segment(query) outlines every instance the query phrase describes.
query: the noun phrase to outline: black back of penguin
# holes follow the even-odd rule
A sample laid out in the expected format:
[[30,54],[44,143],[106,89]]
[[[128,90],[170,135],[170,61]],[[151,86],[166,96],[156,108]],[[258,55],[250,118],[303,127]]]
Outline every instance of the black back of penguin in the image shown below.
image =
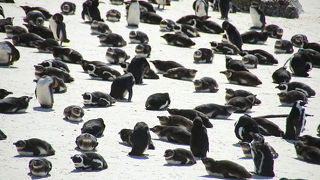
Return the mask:
[[300,100],[297,100],[292,107],[288,117],[287,116],[286,123],[286,131],[284,137],[286,139],[290,139],[294,140],[297,139],[297,138],[304,129],[305,123],[306,123],[305,114],[305,110],[304,106],[306,103]]
[[218,5],[221,16],[220,18],[223,19],[228,19],[228,15],[230,7],[230,0],[219,0],[218,3]]
[[88,19],[88,21],[91,22],[94,20],[99,21],[103,21],[103,19],[101,19],[100,12],[98,8],[99,5],[99,1],[97,0],[86,0],[83,4],[83,9],[81,15],[82,15],[82,19],[85,20],[87,17]]
[[147,99],[145,106],[147,110],[162,110],[167,108],[170,104],[170,98],[168,93],[157,93],[150,95]]
[[237,138],[243,142],[250,142],[253,140],[252,133],[259,133],[259,127],[257,123],[253,120],[252,119],[249,115],[244,115],[239,118],[239,119],[235,124],[235,134]]
[[273,171],[273,167],[274,163],[273,156],[269,147],[264,143],[253,141],[253,143],[251,143],[252,154],[255,168],[254,169],[255,173],[258,175],[272,177],[276,176],[275,175]]
[[133,88],[135,81],[134,76],[130,73],[128,73],[120,76],[119,76],[112,82],[111,87],[110,95],[115,98],[118,99],[124,99],[127,92],[128,93],[129,93],[128,99],[126,100],[131,101],[133,93],[132,86]]
[[143,154],[143,153],[147,148],[151,141],[151,138],[148,125],[146,123],[142,122],[138,122],[135,126],[133,132],[130,136],[130,138],[132,145],[132,149],[130,153],[129,151],[129,155],[135,155],[139,156]]
[[191,130],[190,148],[194,156],[204,158],[202,157],[206,157],[206,155],[209,150],[209,142],[206,128],[203,125],[201,118],[197,117],[193,122],[193,126]]

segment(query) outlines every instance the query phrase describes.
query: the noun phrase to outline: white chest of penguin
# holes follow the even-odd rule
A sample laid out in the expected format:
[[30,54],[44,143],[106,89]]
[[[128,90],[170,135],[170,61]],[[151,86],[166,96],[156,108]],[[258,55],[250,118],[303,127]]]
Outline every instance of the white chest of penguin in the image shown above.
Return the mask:
[[128,11],[127,14],[127,19],[128,25],[138,25],[140,21],[140,7],[138,2],[134,2],[130,4],[127,11]]
[[253,26],[259,27],[263,27],[261,26],[263,25],[260,20],[260,15],[257,11],[256,9],[252,8],[250,8],[250,15],[252,20]]
[[43,78],[40,78],[37,83],[36,92],[37,98],[40,104],[49,105],[52,103],[52,95],[51,82],[47,78],[41,79]]

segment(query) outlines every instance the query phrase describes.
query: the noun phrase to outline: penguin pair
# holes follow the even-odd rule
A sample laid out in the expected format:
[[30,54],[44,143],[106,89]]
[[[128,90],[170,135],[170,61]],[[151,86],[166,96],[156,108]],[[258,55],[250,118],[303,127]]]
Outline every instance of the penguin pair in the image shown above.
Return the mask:
[[103,19],[101,17],[100,12],[98,8],[100,2],[97,0],[86,0],[82,5],[83,9],[81,13],[82,19],[85,20],[87,19],[89,22],[90,23],[95,20],[98,21],[103,21]]
[[66,30],[66,26],[64,22],[63,21],[63,15],[59,13],[57,13],[53,15],[49,22],[50,23],[49,27],[51,30],[53,34],[55,40],[60,41],[60,47],[64,41],[65,42],[67,43],[71,41],[68,39],[67,38]]

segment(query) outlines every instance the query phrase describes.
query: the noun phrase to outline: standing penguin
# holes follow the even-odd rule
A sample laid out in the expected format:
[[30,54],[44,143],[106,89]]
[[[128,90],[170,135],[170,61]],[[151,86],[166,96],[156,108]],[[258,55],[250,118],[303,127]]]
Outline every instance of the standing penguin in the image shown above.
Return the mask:
[[83,20],[88,19],[88,20],[90,23],[94,20],[99,21],[104,21],[101,18],[100,12],[98,8],[99,4],[99,0],[86,0],[83,4],[83,9],[81,13],[81,15]]
[[132,144],[132,149],[130,153],[129,151],[129,155],[141,156],[145,150],[149,147],[149,145],[151,142],[151,138],[149,128],[147,124],[143,122],[138,122],[135,126],[133,132],[130,136],[130,140]]
[[194,121],[193,122],[193,126],[191,130],[190,147],[190,149],[195,157],[199,157],[204,158],[209,150],[209,142],[208,138],[207,131],[200,117],[196,117]]
[[286,131],[284,137],[285,139],[289,139],[296,140],[297,138],[304,129],[304,127],[306,123],[305,114],[305,110],[304,106],[306,103],[306,102],[299,100],[297,101],[296,101],[292,107],[289,115],[286,120]]
[[252,29],[253,28],[256,29],[260,29],[264,28],[264,27],[266,23],[265,19],[265,15],[263,11],[259,8],[259,4],[257,2],[253,1],[251,4],[249,11],[250,13],[251,18],[253,25]]
[[53,95],[53,91],[52,87],[54,82],[53,78],[50,76],[43,76],[37,80],[37,83],[35,92],[37,99],[40,104],[42,108],[52,108],[54,102]]
[[49,22],[50,23],[49,28],[52,32],[55,40],[60,41],[60,47],[62,44],[62,42],[66,42],[67,43],[71,41],[68,38],[67,40],[66,30],[66,26],[64,22],[63,21],[63,15],[59,13],[57,13],[53,15]]
[[136,0],[131,0],[130,4],[127,7],[127,20],[128,26],[133,26],[138,27],[138,26],[140,22],[140,6],[138,1]]
[[129,73],[119,76],[112,82],[111,87],[110,95],[114,98],[124,100],[127,93],[129,93],[127,101],[130,102],[133,94],[132,87],[134,86],[135,82],[134,76],[130,73]]
[[235,45],[241,50],[242,50],[242,46],[243,44],[241,36],[239,32],[235,26],[233,26],[230,22],[226,21],[224,21],[222,25],[222,29],[227,32],[226,33],[226,34],[228,41]]
[[274,161],[272,153],[268,145],[265,143],[257,141],[254,140],[251,144],[251,152],[254,163],[254,170],[255,174],[262,176],[272,177],[276,176],[275,175],[273,171]]
[[228,19],[228,15],[230,7],[230,0],[220,0],[218,1],[219,5],[218,3],[219,6],[219,10],[221,14],[221,19]]
[[193,8],[195,12],[195,15],[200,17],[205,16],[209,15],[208,14],[208,6],[209,8],[208,1],[206,0],[195,0],[193,4]]

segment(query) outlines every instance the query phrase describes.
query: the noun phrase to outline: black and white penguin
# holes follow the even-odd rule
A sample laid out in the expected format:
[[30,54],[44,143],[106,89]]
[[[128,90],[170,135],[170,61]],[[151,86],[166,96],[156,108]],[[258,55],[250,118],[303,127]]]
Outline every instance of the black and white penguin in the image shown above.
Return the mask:
[[244,167],[238,164],[228,160],[215,160],[211,158],[205,158],[201,159],[205,167],[208,174],[208,175],[217,177],[228,178],[233,178],[242,179],[251,178],[252,176]]
[[277,39],[281,39],[283,35],[283,29],[277,25],[275,24],[270,24],[266,26],[262,29],[262,32],[267,32],[269,33],[269,37],[275,38]]
[[102,34],[98,35],[98,36],[101,46],[116,47],[122,47],[127,45],[127,43],[123,38],[121,35],[114,33],[110,33],[106,34]]
[[228,15],[230,8],[230,0],[218,0],[218,9],[221,15],[221,17],[219,18],[224,19],[228,19]]
[[315,137],[308,135],[304,135],[297,138],[304,144],[309,146],[313,146],[319,148],[320,150],[320,138]]
[[196,164],[196,160],[191,151],[181,148],[177,148],[175,149],[167,149],[164,154],[165,159],[168,164],[179,165],[189,164],[188,165]]
[[185,129],[189,131],[191,131],[191,129],[193,125],[193,121],[183,116],[177,115],[172,115],[170,116],[157,116],[158,120],[159,118],[160,125],[167,126],[178,126]]
[[220,73],[224,74],[227,78],[229,82],[229,83],[234,84],[244,85],[249,86],[257,86],[263,83],[259,79],[259,78],[252,73],[247,71],[239,71],[227,70],[225,71],[221,71]]
[[171,115],[178,115],[183,116],[191,120],[193,120],[197,117],[200,117],[202,119],[204,126],[208,128],[212,128],[213,126],[209,120],[209,117],[205,114],[199,111],[192,109],[171,109],[167,108],[168,113]]
[[76,105],[72,105],[68,106],[64,109],[63,114],[66,119],[71,121],[75,121],[77,122],[82,121],[82,117],[84,116],[84,111],[80,106]]
[[246,68],[251,69],[257,68],[258,62],[259,64],[258,57],[255,57],[257,56],[250,54],[246,54],[248,55],[244,55],[242,58],[242,61]]
[[65,48],[57,46],[54,47],[50,49],[50,50],[53,56],[56,60],[60,60],[65,62],[70,63],[80,64],[83,59],[82,55],[77,51],[73,49],[69,48]]
[[84,20],[88,19],[86,20],[90,23],[94,20],[99,21],[103,21],[103,19],[101,17],[100,12],[98,7],[100,2],[97,0],[86,0],[82,5],[83,9],[81,13],[82,19]]
[[130,31],[129,35],[130,43],[135,44],[147,44],[149,41],[148,35],[145,33],[141,31]]
[[190,69],[182,67],[176,67],[178,68],[173,68],[168,70],[168,71],[163,74],[163,76],[168,78],[184,80],[188,81],[192,81],[195,77],[197,72],[198,71],[194,69]]
[[157,75],[153,69],[150,69],[148,73],[145,73],[143,78],[146,79],[154,79],[155,80],[160,78],[158,74]]
[[49,38],[48,39],[35,41],[34,44],[36,48],[37,48],[40,53],[50,53],[54,46],[55,47],[59,46],[59,44],[56,40]]
[[312,65],[312,67],[319,68],[320,68],[320,49],[319,52],[313,49],[304,49],[300,48],[298,51],[299,54],[303,54],[303,55],[308,63],[310,62]]
[[126,14],[126,18],[128,26],[133,26],[138,27],[140,22],[140,6],[138,1],[136,0],[131,0],[129,4],[128,6],[127,4],[126,10],[127,8]]
[[251,144],[251,150],[252,156],[254,163],[254,173],[261,176],[274,177],[275,175],[273,170],[274,168],[274,161],[272,153],[269,146],[265,143],[257,141],[254,140]]
[[296,47],[301,48],[305,45],[304,44],[308,43],[308,39],[306,35],[302,34],[296,34],[291,37],[291,41],[292,45]]
[[76,8],[76,4],[72,2],[63,2],[60,7],[62,14],[67,15],[71,15],[75,14]]
[[212,92],[214,93],[218,91],[219,89],[218,83],[213,78],[209,77],[204,77],[202,78],[198,80],[198,79],[193,82],[194,84],[194,85],[196,92]]
[[189,38],[180,34],[171,34],[167,33],[167,34],[160,36],[165,39],[168,44],[171,45],[181,47],[190,47],[196,44],[194,43],[196,42],[194,42]]
[[229,105],[227,106],[220,105],[212,103],[208,103],[210,104],[204,104],[196,106],[194,109],[203,113],[209,117],[209,118],[226,119],[233,113],[238,110],[239,110],[239,108],[234,106]]
[[5,26],[5,30],[7,37],[7,38],[11,39],[14,35],[18,35],[23,33],[27,33],[27,31],[24,27],[18,26],[7,25]]
[[273,83],[279,84],[284,83],[289,83],[291,79],[291,73],[285,69],[287,68],[285,67],[281,67],[275,71],[272,75]]
[[297,90],[293,90],[286,92],[282,92],[278,93],[279,99],[282,106],[292,106],[296,101],[300,100],[306,102],[308,102],[308,100],[305,93],[303,91]]
[[91,92],[86,92],[83,94],[82,95],[84,101],[84,105],[87,106],[95,106],[106,107],[110,106],[116,102],[116,99],[115,99],[111,96],[109,94],[98,91],[97,91],[90,93]]
[[98,35],[106,33],[106,34],[111,33],[112,33],[111,29],[109,27],[106,23],[97,21],[95,20],[93,20],[90,27],[91,31],[91,34],[94,35]]
[[147,99],[145,103],[145,108],[148,110],[165,110],[169,106],[171,102],[170,100],[169,93],[156,93],[151,95],[150,95]]
[[23,19],[23,21],[29,24],[38,25],[43,25],[46,18],[45,17],[40,11],[34,10],[33,11],[29,11]]
[[44,39],[38,35],[33,33],[21,33],[23,34],[16,35],[12,37],[12,41],[13,45],[17,46],[32,47],[36,47],[34,42],[39,40],[43,41]]
[[183,67],[184,66],[174,61],[170,61],[158,60],[153,60],[151,61],[150,61],[155,67],[157,69],[158,73],[162,73],[162,74],[166,72],[170,69],[179,67]]
[[270,65],[277,64],[278,64],[278,61],[273,55],[266,51],[262,49],[255,49],[251,50],[245,50],[240,53],[241,56],[244,56],[249,54],[254,55],[258,58],[258,64]]
[[193,10],[195,11],[195,15],[200,17],[205,16],[209,15],[208,14],[208,11],[209,5],[207,0],[195,0],[193,4]]
[[151,128],[149,129],[158,136],[160,140],[175,143],[187,145],[191,145],[190,144],[191,133],[183,128],[182,128],[178,126],[162,126],[158,125]]
[[131,57],[123,50],[122,49],[109,47],[106,52],[106,59],[109,63],[114,64],[119,64],[123,63]]
[[194,20],[198,21],[200,20],[204,21],[208,19],[209,18],[211,17],[209,16],[201,16],[201,17],[194,15],[186,15],[182,17],[177,20],[176,23],[181,24],[187,24],[192,25],[194,24]]
[[37,80],[35,92],[36,97],[38,101],[42,108],[52,108],[54,101],[53,95],[53,91],[52,87],[54,82],[53,78],[50,76],[42,76]]
[[315,163],[316,164],[320,164],[320,149],[313,146],[309,146],[304,144],[300,142],[296,142],[295,141],[294,146],[296,150],[296,153],[298,158],[307,162]]
[[40,25],[26,24],[22,24],[27,28],[29,33],[33,33],[36,34],[45,39],[49,38],[54,39],[54,36],[52,32],[48,27]]
[[298,82],[294,81],[295,82],[283,83],[282,83],[275,87],[277,88],[281,91],[283,92],[287,92],[293,90],[297,90],[304,91],[307,96],[308,97],[315,96],[316,94],[316,92],[308,85],[302,82]]
[[124,2],[124,0],[110,0],[110,3],[113,5],[122,5]]
[[[141,10],[140,21],[140,22],[145,23],[159,25],[163,18],[159,15],[154,12],[142,11]],[[139,1],[142,2],[144,1]]]
[[11,94],[13,94],[13,92],[11,92],[5,89],[0,88],[0,99],[2,99]]
[[90,171],[95,170],[101,170],[109,168],[106,162],[102,156],[100,154],[92,152],[85,152],[81,154],[77,154],[71,157],[72,160],[75,166],[76,170]]
[[101,118],[96,118],[98,119],[93,119],[86,121],[83,125],[81,129],[81,133],[83,134],[84,133],[88,133],[96,137],[102,137],[103,133],[105,129],[105,127],[104,120]]
[[289,67],[292,73],[297,76],[304,77],[308,77],[309,75],[309,73],[312,69],[312,64],[309,60],[308,55],[304,53],[298,53],[300,52],[296,53],[291,57],[288,59],[289,63]]
[[139,56],[147,58],[150,56],[151,50],[152,49],[150,45],[146,44],[138,44],[135,48],[135,52],[137,56]]
[[291,42],[292,41],[284,40],[280,39],[282,40],[277,40],[275,43],[274,47],[274,51],[276,54],[280,54],[285,53],[290,54],[294,52],[293,46]]
[[76,138],[75,144],[76,142],[77,148],[78,148],[83,151],[90,151],[95,150],[95,149],[97,146],[98,145],[97,138],[93,135],[89,133],[84,133],[80,135]]
[[0,32],[5,32],[5,26],[9,25],[13,25],[13,21],[14,17],[8,17],[5,19],[0,19]]
[[274,123],[273,122],[268,120],[264,118],[258,117],[253,117],[252,119],[258,123],[260,133],[265,136],[270,136],[283,137],[284,133],[279,127],[279,126]]
[[39,11],[45,16],[46,20],[49,20],[51,18],[52,14],[46,9],[42,7],[37,7],[23,6],[19,6],[24,10],[25,14],[26,14],[31,11]]
[[50,25],[49,24],[49,28],[52,32],[55,40],[60,41],[60,46],[61,46],[63,42],[67,43],[71,41],[67,38],[66,27],[65,23],[63,21],[63,15],[59,13],[55,13],[49,21]]
[[[120,137],[123,143],[129,146],[132,146],[132,143],[130,137],[133,132],[133,129],[127,129],[123,128],[125,129],[121,129],[120,133],[119,131]],[[149,146],[148,145],[148,149],[155,149],[154,145],[151,139]]]
[[108,64],[104,62],[100,61],[91,61],[83,60],[80,62],[80,66],[81,65],[84,72],[87,73],[88,73],[88,72],[90,68],[92,72],[93,67],[103,66],[107,66]]
[[231,59],[233,58],[230,56],[225,56],[226,62],[226,69],[236,71],[248,71],[248,70],[245,66],[243,62],[240,60]]
[[128,155],[139,156],[143,155],[144,151],[148,148],[151,142],[151,137],[148,125],[144,122],[138,122],[134,127],[132,134],[130,135],[130,139],[132,147],[131,153],[130,151]]
[[106,66],[96,66],[93,64],[89,64],[88,68],[88,72],[89,76],[93,79],[100,79],[108,81],[112,81],[116,79],[117,77],[121,75],[120,72],[115,69],[110,67],[111,66],[104,65]]
[[117,10],[115,9],[111,9],[107,11],[106,16],[107,20],[111,22],[119,22],[121,17],[121,13]]
[[16,48],[15,47],[11,42],[7,41],[2,41],[4,42],[0,42],[0,66],[8,66],[13,64],[14,62],[19,60],[20,58],[20,53],[18,49]]
[[213,57],[214,59],[214,54],[211,49],[205,48],[199,48],[199,49],[195,51],[193,55],[194,61],[194,63],[212,63]]
[[226,32],[227,40],[238,47],[240,51],[241,49],[242,51],[242,44],[243,44],[241,36],[239,32],[236,27],[231,24],[230,22],[226,21],[224,21],[222,25],[222,29]]
[[221,25],[213,21],[209,20],[197,20],[196,23],[196,28],[201,32],[213,34],[219,34],[224,32],[224,31],[221,26]]
[[232,55],[236,55],[240,53],[240,52],[239,48],[235,45],[231,43],[228,41],[224,41],[220,43],[213,41],[211,42],[210,43],[211,47],[214,52],[215,53],[219,54]]
[[306,102],[299,100],[297,101],[296,101],[292,107],[288,117],[287,116],[286,123],[286,129],[285,134],[283,138],[286,139],[296,140],[297,138],[304,129],[306,123],[305,114],[305,107]]
[[30,174],[33,176],[43,177],[48,176],[50,171],[51,171],[52,167],[52,163],[48,160],[44,158],[34,158],[36,159],[31,159],[29,162],[29,166]]
[[51,76],[55,76],[61,79],[66,83],[69,83],[74,81],[73,77],[71,77],[71,75],[63,70],[57,69],[59,68],[49,67],[44,67],[40,65],[34,65],[35,69],[35,75],[36,79],[38,79],[43,76],[46,75]]
[[0,99],[0,113],[21,113],[25,112],[28,107],[29,103],[29,101],[33,98],[31,97],[26,96],[22,96],[20,97],[7,97],[3,99]]
[[241,34],[241,36],[243,43],[254,44],[263,44],[267,41],[268,37],[269,37],[267,32],[248,31],[246,32]]
[[311,49],[316,51],[320,53],[320,44],[316,42],[307,42],[309,43],[305,43],[303,46],[303,49]]
[[190,145],[190,149],[194,156],[197,157],[203,158],[206,157],[207,152],[209,152],[209,141],[206,128],[205,127],[202,122],[201,118],[197,117],[193,122],[193,125],[191,131]]
[[182,24],[180,25],[176,25],[174,28],[175,33],[177,34],[181,33],[180,34],[190,37],[188,38],[200,37],[200,35],[197,29],[196,28],[196,27],[186,24]]
[[[252,93],[248,91],[244,90],[235,90],[228,88],[224,89],[226,90],[225,100],[228,101],[233,98],[236,97],[245,97],[253,95],[255,96],[257,96]],[[261,104],[261,101],[255,97],[254,105],[258,105]]]
[[259,127],[257,122],[252,119],[250,115],[244,114],[246,115],[241,116],[237,122],[235,124],[235,129],[234,131],[237,138],[242,142],[250,142],[254,139],[253,138],[252,134],[257,133],[259,134]]
[[146,59],[147,58],[145,58],[141,56],[136,56],[130,61],[132,62],[128,63],[121,64],[121,66],[124,70],[126,72],[131,72],[135,79],[135,84],[143,84],[143,80],[144,74],[148,73],[150,69],[150,65]]
[[249,9],[250,15],[252,22],[253,26],[252,28],[256,29],[260,29],[264,28],[264,27],[266,23],[265,16],[264,12],[260,9],[259,4],[257,2],[253,1],[253,3],[252,1]]
[[239,108],[240,109],[234,112],[236,113],[243,113],[251,110],[253,105],[255,104],[255,99],[256,101],[255,95],[250,95],[245,97],[237,96],[232,98],[227,101],[226,105],[231,105]]
[[25,140],[20,140],[12,144],[15,145],[20,156],[47,156],[54,155],[55,153],[55,151],[49,143],[43,140],[36,138],[33,138]]
[[173,20],[169,19],[163,19],[160,23],[160,31],[165,32],[170,32],[174,31],[174,30],[177,25]]
[[[114,80],[113,81],[111,85],[111,89],[110,94],[113,98],[122,100],[126,100],[129,102],[131,101],[133,94],[133,87],[135,83],[135,81],[134,76],[130,73],[126,73],[126,74],[119,76]],[[128,99],[124,99],[127,94],[128,92]]]
[[52,67],[57,68],[69,73],[70,72],[69,68],[66,63],[62,62],[63,61],[52,59],[48,59],[50,60],[45,60],[38,64],[39,65],[43,66],[44,67]]

